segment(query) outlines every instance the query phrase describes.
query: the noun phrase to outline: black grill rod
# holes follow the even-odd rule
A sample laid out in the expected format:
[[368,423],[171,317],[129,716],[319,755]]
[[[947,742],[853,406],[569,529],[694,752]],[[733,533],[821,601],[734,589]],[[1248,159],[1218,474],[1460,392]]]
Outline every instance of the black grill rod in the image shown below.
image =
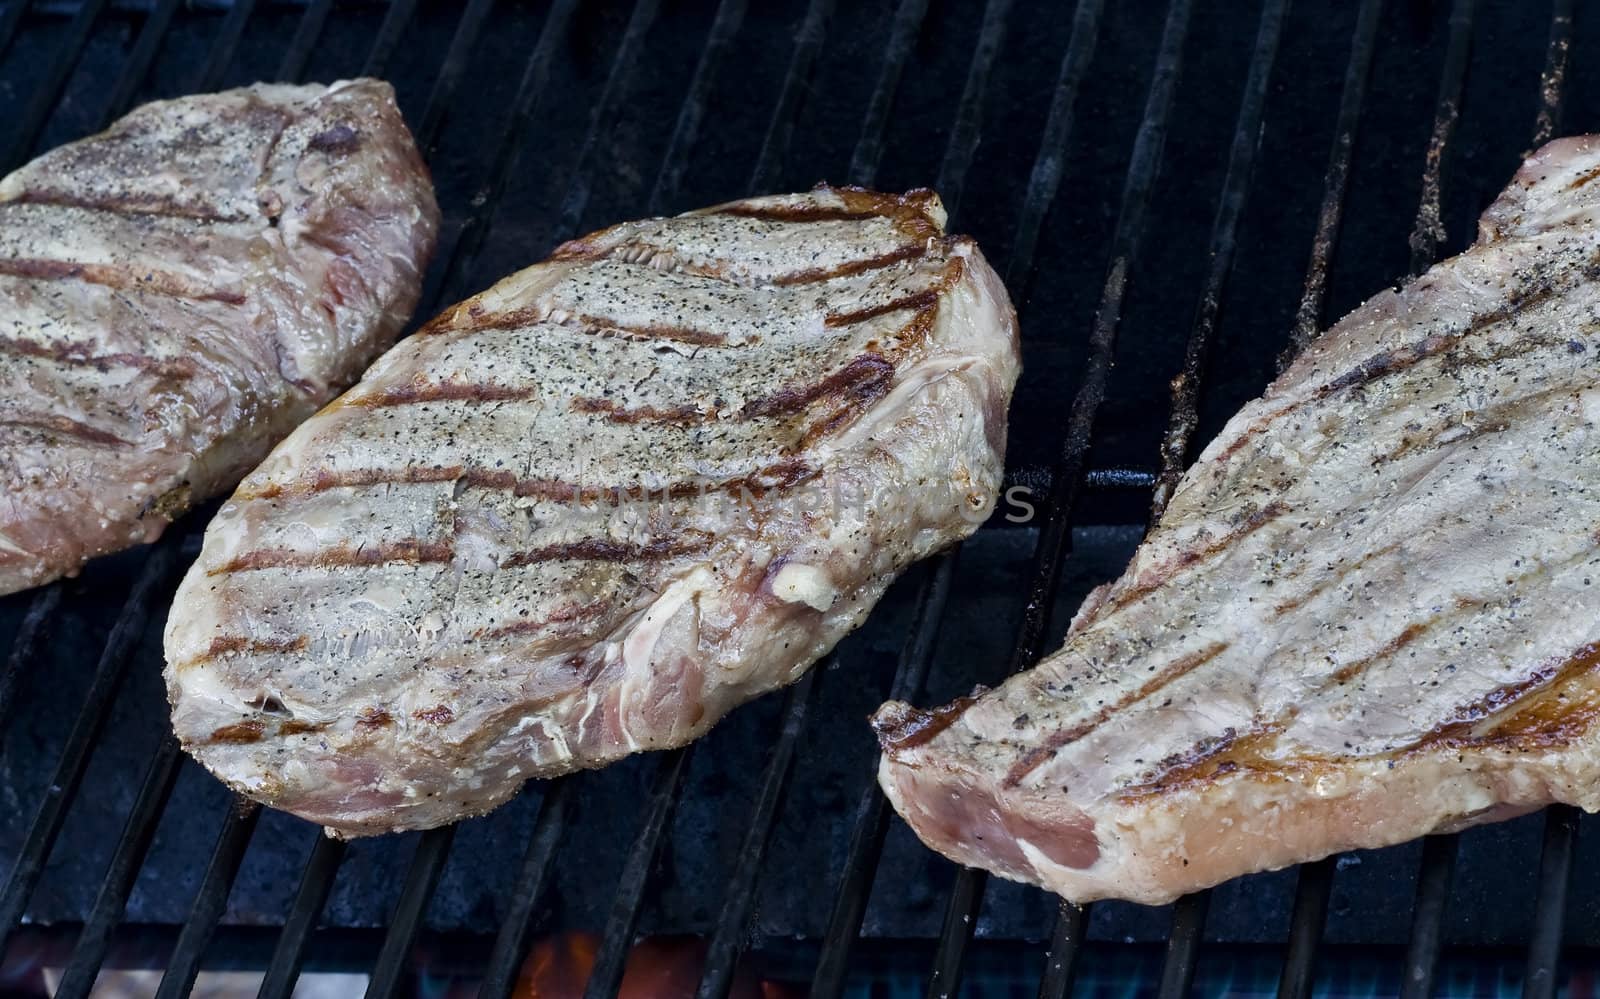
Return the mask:
[[[1570,805],[1556,805],[1546,809],[1536,906],[1533,918],[1523,990],[1524,999],[1555,999],[1566,915],[1578,833],[1578,811]],[[1574,0],[1554,0],[1546,63],[1541,75],[1540,102],[1532,142],[1535,148],[1550,140],[1559,126],[1573,31]]]
[[162,740],[147,770],[133,807],[128,816],[99,891],[73,949],[56,993],[57,999],[80,999],[89,995],[110,946],[112,935],[120,920],[177,778],[182,759],[176,740],[169,732]]
[[538,814],[518,877],[509,896],[509,911],[503,920],[485,968],[477,999],[506,999],[514,987],[532,927],[536,904],[543,898],[557,852],[570,818],[578,785],[575,778],[565,777],[548,783],[544,791]]
[[431,160],[442,126],[484,23],[492,8],[495,0],[470,0],[462,14],[428,99],[419,125],[415,130],[416,142],[425,159]]
[[786,793],[799,737],[820,682],[818,675],[834,662],[831,655],[827,661],[808,670],[788,689],[783,710],[783,726],[769,758],[757,802],[748,821],[748,829],[737,858],[709,946],[696,999],[724,999],[729,994],[749,923],[754,913],[764,861]]
[[[1458,118],[1477,0],[1456,0],[1449,19],[1449,36],[1433,126],[1426,155],[1421,201],[1410,241],[1411,252],[1410,273],[1414,277],[1423,273],[1435,260],[1445,235],[1440,214],[1442,164]],[[1403,968],[1402,999],[1427,999],[1432,993],[1442,928],[1458,846],[1458,833],[1431,835],[1425,839],[1414,904],[1411,934]]]
[[[812,996],[828,997],[842,994],[851,949],[862,924],[888,827],[889,807],[875,780],[870,777],[857,809],[850,845],[812,986]],[[1036,232],[1057,192],[1066,142],[1070,133],[1076,96],[1097,42],[1103,0],[1079,0],[1023,208],[1021,229]],[[919,593],[916,620],[892,681],[891,700],[914,700],[920,692],[929,668],[960,545],[936,560]],[[872,184],[892,94],[874,93],[852,168],[852,183]],[[984,87],[966,86],[957,115],[974,134],[980,126]],[[925,7],[919,8],[914,26],[898,15],[889,51],[891,64],[902,47],[909,50]],[[1026,273],[1031,267],[1034,240],[1022,240],[1013,251],[1007,275]],[[879,85],[884,91],[897,85],[901,70],[886,66]],[[944,162],[960,159],[953,149],[963,136],[952,134]],[[974,59],[993,59],[994,50],[980,47]],[[987,67],[969,72],[969,80],[987,77]]]
[[[1059,580],[1059,572],[1070,546],[1070,518],[1083,482],[1084,465],[1097,413],[1106,391],[1129,272],[1142,238],[1152,189],[1160,167],[1170,111],[1182,62],[1182,52],[1193,0],[1172,0],[1168,8],[1155,70],[1127,172],[1100,304],[1091,329],[1087,367],[1071,406],[1066,432],[1055,464],[1035,554],[1029,595],[1007,672],[1013,674],[1031,665],[1040,655]],[[947,906],[927,992],[931,999],[940,999],[958,993],[964,957],[974,930],[988,876],[980,869],[962,868]]]
[[1376,44],[1377,32],[1384,0],[1362,0],[1343,83],[1334,139],[1324,179],[1324,189],[1302,296],[1296,312],[1289,344],[1280,359],[1280,370],[1320,332],[1331,260],[1338,241],[1354,149]]
[[156,6],[145,19],[131,54],[113,89],[100,123],[104,128],[130,108],[157,55],[181,0],[158,0]]
[[0,668],[0,734],[4,733],[15,697],[16,688],[25,662],[31,662],[51,622],[59,608],[62,597],[62,585],[55,581],[39,591],[31,600],[12,642],[4,666]]
[[637,0],[600,94],[592,108],[559,220],[559,231],[565,234],[575,234],[579,231],[592,189],[592,179],[588,166],[602,129],[610,125],[639,62],[646,35],[659,14],[659,0]]
[[929,0],[903,0],[896,9],[883,65],[869,100],[861,134],[855,147],[847,175],[851,184],[868,187],[873,183],[880,165],[885,135],[901,77],[926,16]]
[[1554,0],[1546,63],[1541,75],[1540,103],[1532,143],[1537,147],[1549,141],[1559,128],[1574,26],[1574,0]]
[[423,832],[419,841],[377,959],[374,965],[365,994],[366,999],[383,999],[399,994],[409,961],[412,944],[423,920],[447,861],[456,826],[452,824]]
[[749,185],[751,194],[764,194],[780,180],[780,172],[787,155],[802,100],[809,86],[816,57],[826,38],[827,23],[832,14],[835,0],[810,0],[802,23],[795,37],[795,44],[775,108],[761,146]]
[[305,947],[317,923],[347,849],[345,841],[318,834],[304,870],[300,883],[258,990],[258,999],[289,999],[296,985],[304,958]]
[[552,61],[567,32],[577,0],[557,0],[547,15],[538,39],[529,57],[504,125],[495,143],[488,172],[471,201],[475,207],[452,246],[442,277],[432,294],[425,297],[427,304],[420,312],[425,316],[435,313],[443,303],[456,301],[465,296],[472,266],[510,177],[522,135],[529,123],[546,86]]
[[1524,999],[1554,999],[1558,988],[1557,974],[1559,969],[1567,901],[1574,862],[1579,823],[1578,810],[1568,805],[1557,805],[1546,809],[1539,878],[1538,902],[1534,913],[1523,993]]
[[981,137],[980,130],[988,82],[995,59],[1003,43],[1012,0],[987,0],[973,53],[944,156],[935,181],[935,187],[951,216],[958,212],[969,170]]
[[722,61],[741,25],[746,11],[747,0],[721,0],[676,121],[648,203],[649,214],[660,214],[675,201],[704,115],[710,90]]
[[1055,90],[1037,154],[1030,175],[1023,206],[1004,281],[1017,301],[1023,298],[1032,268],[1038,237],[1049,207],[1054,204],[1064,172],[1067,140],[1072,128],[1078,91],[1090,65],[1097,44],[1104,0],[1079,0],[1067,51],[1062,61]]
[[1433,993],[1437,959],[1442,937],[1442,922],[1457,856],[1458,838],[1456,834],[1425,836],[1414,906],[1412,928],[1402,969],[1401,999],[1428,999]]
[[0,9],[0,58],[7,53],[17,34],[21,21],[29,6],[29,0],[14,0]]
[[233,0],[223,20],[217,36],[212,45],[207,62],[190,87],[190,92],[201,93],[216,90],[233,62],[238,46],[243,37],[247,24],[256,4],[256,0]]
[[[1210,345],[1218,320],[1221,300],[1232,270],[1240,220],[1249,194],[1262,132],[1268,89],[1287,12],[1288,0],[1264,0],[1252,59],[1241,102],[1222,190],[1208,248],[1210,265],[1187,343],[1182,367],[1172,384],[1172,403],[1162,447],[1161,469],[1152,501],[1149,525],[1151,529],[1159,522],[1187,464],[1198,415],[1197,407]],[[1175,906],[1158,995],[1164,999],[1180,999],[1189,992],[1200,950],[1211,891],[1206,890],[1181,898]]]
[[[0,174],[8,173],[27,160],[47,121],[53,112],[72,73],[79,61],[94,26],[107,5],[107,0],[84,0],[71,20],[66,37],[55,57],[44,80],[37,85],[13,133],[13,141],[0,166]],[[25,0],[13,0],[13,6],[20,7],[26,6]]]
[[132,658],[150,620],[152,607],[174,575],[180,532],[170,530],[153,547],[123,605],[102,650],[96,670],[43,799],[28,830],[0,898],[0,955],[4,954],[7,941],[21,919],[70,808]]
[[302,15],[278,69],[276,80],[297,83],[303,80],[313,51],[322,33],[329,13],[333,5],[333,0],[311,0]]
[[1326,924],[1327,911],[1333,878],[1337,868],[1337,856],[1331,856],[1298,866],[1296,891],[1291,917],[1284,965],[1279,978],[1278,995],[1287,999],[1310,999],[1315,978],[1316,961]]
[[191,909],[169,957],[155,999],[182,999],[190,994],[198,974],[201,961],[217,924],[225,910],[228,898],[261,813],[261,806],[247,799],[236,798],[229,809],[212,855]]
[[1455,0],[1449,20],[1449,38],[1436,107],[1435,117],[1426,156],[1421,199],[1409,243],[1411,249],[1410,276],[1419,276],[1437,260],[1439,247],[1446,235],[1441,214],[1441,177],[1443,160],[1459,117],[1461,100],[1470,47],[1476,0]]
[[585,997],[608,997],[616,994],[621,985],[646,891],[652,874],[659,842],[674,813],[693,746],[686,746],[664,754],[658,765],[643,812],[643,818],[625,863],[584,993]]
[[381,78],[385,76],[389,63],[402,35],[414,16],[417,0],[391,0],[374,42],[361,72],[363,76]]
[[[862,925],[889,825],[889,806],[873,774],[862,791],[843,870],[840,877],[809,995],[814,999],[836,999],[843,993],[851,951]],[[889,695],[891,700],[914,700],[921,691],[932,662],[959,554],[959,546],[935,558],[920,591],[913,623],[901,654]]]
[[1053,997],[1060,999],[1071,995],[1075,979],[1078,955],[1087,936],[1089,906],[1062,900],[1045,957],[1046,961],[1037,995],[1042,999]]

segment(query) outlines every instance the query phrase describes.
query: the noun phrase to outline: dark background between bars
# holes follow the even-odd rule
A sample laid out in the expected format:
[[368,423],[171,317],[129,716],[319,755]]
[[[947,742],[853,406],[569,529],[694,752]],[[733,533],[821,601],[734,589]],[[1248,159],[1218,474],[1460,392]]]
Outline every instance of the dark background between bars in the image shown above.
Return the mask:
[[[940,187],[957,230],[972,233],[1009,283],[1022,318],[1025,370],[1012,412],[1009,482],[1030,487],[1041,517],[1021,527],[996,520],[952,559],[916,569],[811,682],[738,711],[691,753],[640,759],[524,794],[495,814],[444,833],[319,846],[309,825],[271,811],[230,819],[230,795],[167,747],[158,624],[206,511],[177,524],[167,545],[104,560],[57,588],[0,600],[0,639],[15,636],[0,684],[0,859],[12,873],[0,907],[24,908],[28,925],[11,933],[1,985],[34,960],[73,961],[82,988],[98,963],[273,967],[278,987],[290,986],[303,930],[307,967],[379,967],[376,991],[408,990],[419,963],[438,981],[513,965],[527,936],[577,928],[606,934],[598,980],[614,974],[631,933],[699,933],[714,938],[708,995],[746,946],[783,978],[886,985],[990,986],[1032,992],[1055,933],[1053,987],[1134,979],[1167,992],[1248,980],[1304,987],[1325,902],[1321,979],[1425,987],[1493,977],[1516,989],[1533,940],[1534,995],[1575,968],[1591,975],[1600,938],[1600,850],[1589,821],[1558,812],[1435,840],[1234,882],[1173,908],[1104,904],[1058,922],[1056,900],[1032,889],[962,877],[891,820],[878,861],[868,712],[925,671],[919,702],[943,701],[1055,644],[1083,594],[1120,571],[1150,515],[1155,482],[1268,382],[1300,321],[1339,315],[1436,254],[1412,236],[1434,143],[1447,254],[1469,243],[1476,219],[1553,112],[1563,135],[1600,126],[1600,18],[1573,2],[1079,0],[1079,4],[924,0],[582,3],[48,3],[0,6],[0,151],[7,165],[96,129],[131,102],[268,79],[330,80],[374,69],[390,80],[433,168],[446,223],[425,299],[432,309],[540,258],[561,238],[614,221],[823,181]],[[1169,447],[1170,383],[1188,357],[1190,374]],[[845,874],[871,893],[863,909],[835,903]],[[1307,276],[1320,223],[1331,263]],[[1558,972],[1549,956],[1564,937],[1570,964]]]

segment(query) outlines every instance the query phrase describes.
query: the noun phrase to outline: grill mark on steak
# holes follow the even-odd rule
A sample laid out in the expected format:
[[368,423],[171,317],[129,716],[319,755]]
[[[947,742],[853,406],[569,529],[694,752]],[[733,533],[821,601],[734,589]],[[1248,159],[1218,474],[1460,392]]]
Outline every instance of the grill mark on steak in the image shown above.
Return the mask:
[[824,325],[831,328],[840,328],[865,322],[894,312],[914,310],[920,312],[937,306],[940,297],[948,286],[942,278],[940,284],[927,290],[887,301],[871,307],[840,313],[829,313],[824,320]]
[[786,490],[814,476],[817,471],[798,459],[777,462],[747,475],[718,480],[677,480],[656,486],[637,484],[601,486],[578,484],[550,478],[522,478],[508,470],[453,466],[354,469],[342,471],[319,469],[312,475],[285,483],[271,482],[258,486],[242,486],[235,497],[242,500],[305,496],[337,488],[392,484],[414,484],[456,481],[471,487],[508,491],[519,497],[536,497],[557,502],[609,502],[615,505],[627,500],[689,497],[703,494],[748,492],[757,499],[770,492]]
[[685,426],[717,419],[723,415],[720,410],[713,408],[704,409],[688,404],[667,408],[648,405],[629,408],[621,405],[610,399],[595,397],[576,397],[571,400],[570,408],[577,412],[600,415],[614,422],[632,424],[652,423]]
[[352,396],[344,404],[371,409],[398,407],[415,404],[448,401],[471,401],[475,402],[518,401],[536,398],[540,386],[512,386],[454,381],[431,382],[414,380],[367,394]]
[[220,214],[195,205],[186,205],[173,198],[152,193],[121,197],[112,195],[97,197],[63,191],[25,190],[3,203],[38,205],[78,209],[128,217],[160,218],[175,219],[206,224],[224,224],[252,221],[252,216],[238,213]]
[[842,368],[820,381],[805,385],[785,387],[763,398],[750,401],[741,409],[741,415],[748,419],[775,416],[802,411],[818,400],[835,397],[848,401],[879,398],[885,392],[895,373],[895,366],[880,353],[870,351],[854,358]]
[[0,259],[0,274],[37,280],[60,281],[77,280],[125,291],[149,293],[175,298],[199,301],[213,301],[233,305],[243,305],[247,299],[241,292],[213,289],[175,273],[153,270],[139,271],[113,265],[22,258]]
[[658,561],[707,551],[715,540],[707,534],[692,540],[661,539],[644,543],[621,542],[606,538],[588,538],[575,541],[558,543],[511,554],[500,563],[500,568],[512,568],[550,561],[597,561],[623,563]]
[[1286,508],[1281,502],[1274,500],[1243,518],[1232,533],[1209,539],[1199,547],[1182,550],[1173,557],[1171,564],[1152,571],[1147,581],[1112,594],[1107,601],[1097,607],[1095,618],[1100,619],[1179,579],[1183,572],[1226,550],[1234,544],[1265,526],[1285,512]]
[[1135,690],[1100,707],[1089,718],[1054,733],[1042,744],[1023,754],[1006,773],[1001,787],[1014,788],[1031,772],[1061,749],[1086,736],[1116,713],[1149,697],[1166,686],[1210,661],[1232,646],[1230,642],[1216,642],[1175,659]]
[[103,372],[116,368],[131,368],[173,378],[188,378],[194,375],[196,366],[192,359],[185,357],[159,358],[146,354],[123,352],[108,354],[94,354],[92,345],[73,341],[47,343],[29,338],[0,334],[0,351],[7,351],[20,356],[44,359],[66,365],[91,367]]
[[313,551],[301,551],[279,548],[255,549],[236,556],[220,566],[206,570],[212,576],[274,568],[359,566],[379,566],[394,563],[418,565],[448,563],[454,558],[454,549],[450,544],[419,539],[408,539],[399,541],[359,545],[342,544]]
[[86,443],[107,447],[132,447],[133,443],[116,435],[63,415],[56,414],[24,413],[24,414],[0,416],[0,424],[31,429],[47,433],[64,434]]
[[265,724],[261,721],[252,719],[217,728],[210,735],[208,741],[215,744],[248,744],[262,740],[265,730]]
[[674,257],[668,250],[630,243],[604,249],[578,239],[559,247],[549,258],[554,261],[588,261],[609,260],[649,270],[692,275],[742,287],[787,287],[802,286],[883,269],[898,263],[923,257],[928,253],[930,241],[908,244],[883,253],[825,268],[807,268],[770,277],[741,278],[727,269],[732,261],[701,262]]

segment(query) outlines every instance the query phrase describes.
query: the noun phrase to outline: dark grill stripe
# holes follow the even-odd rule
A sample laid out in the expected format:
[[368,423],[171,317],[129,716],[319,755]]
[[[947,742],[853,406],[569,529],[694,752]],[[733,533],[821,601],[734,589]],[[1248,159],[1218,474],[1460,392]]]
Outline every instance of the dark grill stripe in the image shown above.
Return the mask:
[[344,544],[313,551],[302,551],[279,548],[254,549],[236,556],[222,565],[208,570],[208,575],[218,575],[272,568],[359,566],[380,566],[398,562],[417,565],[447,563],[454,558],[454,550],[451,544],[415,539],[355,546]]
[[1146,698],[1215,658],[1230,647],[1230,642],[1217,642],[1178,658],[1164,667],[1137,689],[1103,706],[1087,719],[1054,733],[1042,744],[1029,750],[1007,771],[1002,786],[1008,788],[1016,787],[1024,777],[1060,750],[1086,736],[1116,713]]
[[74,342],[47,343],[24,337],[0,335],[0,352],[9,352],[15,355],[45,359],[65,365],[90,367],[103,372],[116,368],[132,368],[172,378],[191,378],[197,369],[192,358],[182,357],[163,359],[144,354],[125,352],[106,354],[94,354],[92,345]]
[[138,270],[111,265],[85,264],[63,261],[28,259],[0,259],[0,274],[28,279],[54,281],[75,280],[101,285],[124,291],[150,293],[176,298],[198,301],[213,301],[242,306],[247,298],[240,292],[213,289],[175,273],[152,270]]
[[198,206],[184,204],[170,197],[154,193],[127,197],[107,196],[97,197],[60,191],[26,190],[8,201],[13,204],[27,204],[72,208],[122,216],[167,218],[206,224],[240,223],[255,220],[253,215],[222,215]]
[[513,554],[501,561],[501,568],[511,568],[553,561],[598,561],[619,563],[657,561],[705,552],[710,548],[714,540],[710,535],[704,535],[691,539],[662,539],[644,543],[622,542],[600,538],[588,538],[576,541],[553,544]]
[[6,426],[30,429],[48,434],[60,434],[75,438],[86,443],[108,447],[131,447],[133,443],[111,433],[65,416],[52,414],[21,413],[13,415],[0,413],[0,426]]

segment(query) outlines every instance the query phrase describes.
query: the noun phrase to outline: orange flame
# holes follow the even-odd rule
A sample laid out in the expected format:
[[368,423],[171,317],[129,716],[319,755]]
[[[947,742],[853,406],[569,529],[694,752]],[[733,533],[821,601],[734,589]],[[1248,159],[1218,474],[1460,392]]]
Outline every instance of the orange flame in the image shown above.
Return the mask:
[[[708,942],[692,937],[653,937],[639,941],[629,953],[618,999],[692,999],[702,974]],[[571,931],[535,942],[522,966],[514,996],[518,999],[580,999],[595,963],[600,939],[593,933]],[[740,965],[729,999],[799,999],[803,991],[788,986],[758,980],[746,965]]]

